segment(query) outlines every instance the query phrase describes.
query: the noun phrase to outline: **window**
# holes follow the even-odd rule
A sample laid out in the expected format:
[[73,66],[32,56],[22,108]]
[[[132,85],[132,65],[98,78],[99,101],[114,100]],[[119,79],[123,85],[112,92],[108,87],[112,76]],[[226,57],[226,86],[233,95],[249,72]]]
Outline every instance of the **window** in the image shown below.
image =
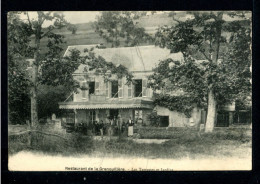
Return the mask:
[[75,122],[75,113],[73,112],[67,112],[65,115],[65,122],[71,124],[69,123],[74,124]]
[[159,126],[162,127],[168,127],[169,125],[169,116],[159,116],[160,118],[160,122]]
[[94,123],[95,120],[96,122],[96,114],[95,110],[91,110],[93,111],[90,111],[90,122],[93,123]]
[[123,98],[123,83],[122,79],[119,79],[118,82],[118,87],[119,89],[118,94],[119,98]]
[[112,81],[112,88],[111,92],[112,98],[118,98],[118,81]]
[[95,82],[89,82],[89,94],[94,94],[95,92]]
[[132,84],[131,82],[128,86],[128,98],[132,98]]
[[135,85],[134,88],[135,86],[134,96],[137,97],[142,97],[142,80],[140,79],[136,80],[134,80],[135,84]]
[[135,110],[135,117],[138,121],[138,119],[142,119],[143,118],[142,115],[142,110]]

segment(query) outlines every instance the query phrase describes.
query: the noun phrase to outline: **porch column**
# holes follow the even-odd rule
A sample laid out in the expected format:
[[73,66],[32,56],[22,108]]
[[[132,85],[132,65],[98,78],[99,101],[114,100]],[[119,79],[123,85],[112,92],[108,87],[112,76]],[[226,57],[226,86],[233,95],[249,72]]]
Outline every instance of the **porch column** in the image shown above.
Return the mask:
[[233,112],[229,112],[229,125],[232,125],[233,123]]
[[100,122],[98,121],[100,121],[99,110],[97,108],[95,111],[96,118],[95,116],[96,121]]
[[75,124],[79,123],[78,122],[77,115],[77,111],[78,110],[74,109],[75,119]]

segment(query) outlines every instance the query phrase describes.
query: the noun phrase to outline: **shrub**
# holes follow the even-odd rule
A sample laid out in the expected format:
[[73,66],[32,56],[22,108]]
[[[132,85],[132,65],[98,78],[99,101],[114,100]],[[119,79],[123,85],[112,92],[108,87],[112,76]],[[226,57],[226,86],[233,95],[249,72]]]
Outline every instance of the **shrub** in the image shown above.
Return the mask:
[[160,116],[158,116],[156,111],[154,111],[148,114],[148,120],[149,120],[151,124],[149,125],[153,126],[158,127],[160,122]]
[[19,135],[9,135],[8,138],[8,153],[10,154],[14,154],[20,151],[24,150],[28,148],[28,138],[29,134],[27,133]]
[[78,133],[74,133],[69,136],[69,138],[68,143],[71,148],[77,153],[89,153],[93,151],[93,139],[91,137],[87,136],[83,136],[82,134]]
[[192,129],[182,128],[178,128],[170,129],[170,130],[165,128],[153,127],[141,127],[143,128],[139,128],[137,132],[140,136],[140,138],[147,139],[172,139],[184,136],[188,136],[192,133],[197,133],[196,131]]

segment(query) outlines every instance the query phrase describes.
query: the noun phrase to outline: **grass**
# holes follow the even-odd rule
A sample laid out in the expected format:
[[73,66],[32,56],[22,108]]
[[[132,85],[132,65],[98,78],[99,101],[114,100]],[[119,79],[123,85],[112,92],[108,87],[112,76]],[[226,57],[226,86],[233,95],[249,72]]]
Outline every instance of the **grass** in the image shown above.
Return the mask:
[[[87,154],[87,155],[95,157],[134,157],[157,158],[171,158],[178,159],[187,157],[193,159],[197,158],[234,157],[248,158],[251,154],[251,129],[240,128],[230,129],[226,128],[224,129],[217,129],[212,133],[201,133],[200,138],[196,131],[181,129],[181,131],[174,130],[168,131],[168,136],[170,135],[171,139],[161,144],[153,144],[137,143],[132,140],[126,139],[127,138],[108,140],[95,140],[90,137],[80,135],[76,133],[70,134],[66,134],[66,139],[62,139],[58,137],[39,135],[36,133],[31,135],[33,136],[31,147],[26,146],[26,136],[18,138],[10,137],[9,142],[9,154],[13,154],[23,150],[27,150],[46,153],[47,154],[55,155],[60,154],[66,156],[78,156]],[[157,133],[161,131],[160,135],[164,134],[166,130],[161,128]],[[147,131],[151,131],[151,129],[147,129]]]
[[235,135],[234,132],[227,134],[220,132],[215,132],[211,134],[202,134],[201,138],[193,134],[186,134],[181,137],[175,138],[161,144],[139,144],[134,142],[130,140],[115,140],[108,142],[104,142],[100,141],[94,144],[95,146],[95,151],[92,155],[97,155],[100,153],[109,157],[114,157],[127,156],[134,157],[157,158],[172,158],[176,159],[189,157],[193,159],[197,158],[214,157],[232,157],[234,156],[243,158],[247,157],[251,155],[251,137],[244,134],[245,133],[240,132]]

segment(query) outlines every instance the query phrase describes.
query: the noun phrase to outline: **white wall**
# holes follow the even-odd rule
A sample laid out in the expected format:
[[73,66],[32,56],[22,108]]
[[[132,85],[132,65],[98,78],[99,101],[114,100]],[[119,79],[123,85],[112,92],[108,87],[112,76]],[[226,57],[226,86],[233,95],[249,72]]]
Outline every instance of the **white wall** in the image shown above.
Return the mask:
[[[171,111],[167,108],[159,106],[156,106],[155,109],[156,110],[158,115],[165,116],[169,116],[169,127],[183,127],[189,125],[189,120],[184,113],[180,113],[176,111]],[[201,119],[201,110],[194,108],[192,111],[191,116],[193,119],[195,124],[196,124],[200,123]]]

